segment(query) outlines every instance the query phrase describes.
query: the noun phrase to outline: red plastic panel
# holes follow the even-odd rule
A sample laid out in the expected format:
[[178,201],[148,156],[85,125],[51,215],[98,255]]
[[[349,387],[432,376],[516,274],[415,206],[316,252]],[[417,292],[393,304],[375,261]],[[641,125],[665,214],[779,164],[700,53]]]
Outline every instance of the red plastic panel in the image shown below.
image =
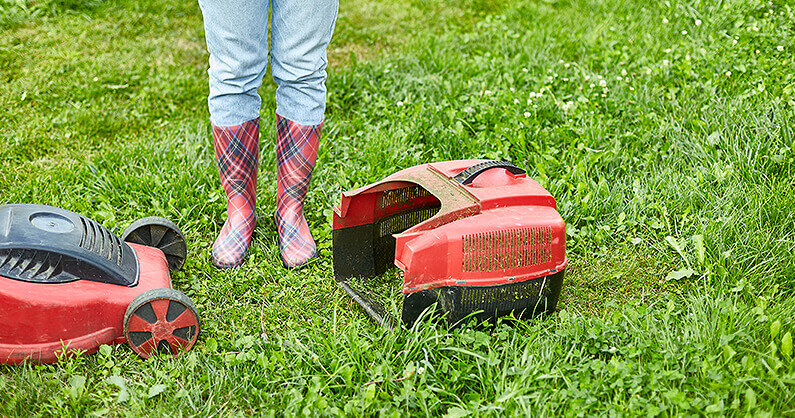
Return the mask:
[[57,360],[56,353],[66,348],[67,352],[78,350],[93,352],[102,344],[123,342],[123,316],[128,305],[136,296],[150,289],[172,287],[165,255],[158,249],[134,244],[129,244],[135,251],[140,264],[139,283],[135,288],[83,280],[68,283],[52,284],[31,283],[0,277],[0,363],[13,364],[28,360],[38,363],[49,363]]
[[565,246],[565,224],[555,209],[547,206],[514,206],[488,210],[474,216],[450,223],[430,231],[405,236],[397,234],[396,253],[396,263],[404,272],[404,293],[408,293],[443,286],[488,286],[542,277],[564,269],[566,265]]

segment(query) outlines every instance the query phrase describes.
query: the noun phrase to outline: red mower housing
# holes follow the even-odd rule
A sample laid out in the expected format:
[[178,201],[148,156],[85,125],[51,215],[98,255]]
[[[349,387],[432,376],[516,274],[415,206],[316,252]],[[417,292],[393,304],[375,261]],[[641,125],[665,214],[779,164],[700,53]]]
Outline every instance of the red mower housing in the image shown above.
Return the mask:
[[454,324],[471,315],[481,319],[492,318],[513,312],[522,318],[555,310],[567,263],[565,248],[565,223],[557,211],[555,199],[521,169],[508,162],[483,160],[463,160],[426,164],[403,170],[375,183],[343,194],[340,205],[334,210],[333,237],[334,268],[336,281],[377,321],[385,325],[384,306],[350,284],[350,278],[369,278],[381,275],[394,264],[404,272],[402,320],[410,325],[429,307],[435,304],[448,323]]
[[42,205],[0,205],[0,364],[16,364],[24,362],[51,363],[66,355],[77,352],[93,353],[103,344],[127,342],[135,352],[145,358],[155,353],[164,352],[175,355],[192,347],[196,341],[200,325],[197,310],[186,296],[172,288],[169,270],[182,268],[187,250],[182,232],[172,223],[162,218],[144,218],[131,225],[121,239],[96,222],[72,212]]

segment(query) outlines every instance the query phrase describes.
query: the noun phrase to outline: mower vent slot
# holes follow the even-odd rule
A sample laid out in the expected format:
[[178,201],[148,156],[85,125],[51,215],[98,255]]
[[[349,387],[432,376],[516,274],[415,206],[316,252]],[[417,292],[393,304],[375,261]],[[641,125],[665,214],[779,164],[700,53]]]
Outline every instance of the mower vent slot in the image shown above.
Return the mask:
[[57,278],[63,271],[62,269],[60,256],[51,257],[50,253],[44,251],[26,250],[18,250],[6,249],[0,251],[0,276],[18,278],[26,281],[37,282],[60,282]]
[[118,266],[122,266],[122,244],[119,238],[103,226],[92,220],[82,217],[80,217],[83,228],[83,234],[79,246],[88,251],[93,252],[113,262]]
[[545,310],[547,306],[533,306],[539,303],[543,304],[545,293],[549,293],[549,286],[545,286],[547,279],[542,280],[536,279],[523,282],[492,287],[463,287],[461,295],[461,306],[463,312],[472,312],[481,310],[487,313],[502,312],[532,308],[537,311]]
[[420,198],[426,197],[432,195],[426,190],[419,186],[413,186],[411,187],[384,191],[379,197],[378,202],[378,208],[382,209],[393,206],[402,206]]
[[537,265],[551,261],[552,227],[535,227],[509,230],[484,232],[466,235],[463,238],[463,272],[483,272],[512,269]]
[[381,220],[378,225],[378,237],[380,238],[404,231],[409,228],[434,216],[439,211],[440,207],[437,205],[407,212],[403,212]]

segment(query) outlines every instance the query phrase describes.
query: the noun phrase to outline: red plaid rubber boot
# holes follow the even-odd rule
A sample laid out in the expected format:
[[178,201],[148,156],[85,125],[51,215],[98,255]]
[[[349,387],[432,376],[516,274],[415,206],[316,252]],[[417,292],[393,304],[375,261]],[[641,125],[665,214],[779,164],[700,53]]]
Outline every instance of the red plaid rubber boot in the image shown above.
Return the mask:
[[259,118],[236,126],[224,127],[213,126],[213,135],[215,147],[215,153],[219,169],[221,183],[227,197],[227,219],[213,246],[212,253],[212,261],[215,266],[221,268],[233,268],[242,264],[250,244],[256,221],[255,205],[256,201],[256,186],[259,152]]
[[316,246],[303,213],[303,205],[317,157],[322,124],[312,126],[300,125],[277,115],[277,198],[275,218],[279,237],[279,243],[283,264],[288,268],[298,268],[317,255]]

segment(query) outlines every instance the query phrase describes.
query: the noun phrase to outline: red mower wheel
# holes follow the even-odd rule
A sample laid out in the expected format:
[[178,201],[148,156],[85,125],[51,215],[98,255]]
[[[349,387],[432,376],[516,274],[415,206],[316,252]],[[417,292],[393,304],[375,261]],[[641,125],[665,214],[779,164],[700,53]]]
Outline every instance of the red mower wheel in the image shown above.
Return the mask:
[[124,335],[129,346],[144,359],[156,354],[169,354],[176,356],[182,352],[190,350],[196,342],[200,329],[200,320],[196,308],[187,296],[177,290],[168,288],[160,288],[147,291],[136,297],[127,308],[124,318]]

